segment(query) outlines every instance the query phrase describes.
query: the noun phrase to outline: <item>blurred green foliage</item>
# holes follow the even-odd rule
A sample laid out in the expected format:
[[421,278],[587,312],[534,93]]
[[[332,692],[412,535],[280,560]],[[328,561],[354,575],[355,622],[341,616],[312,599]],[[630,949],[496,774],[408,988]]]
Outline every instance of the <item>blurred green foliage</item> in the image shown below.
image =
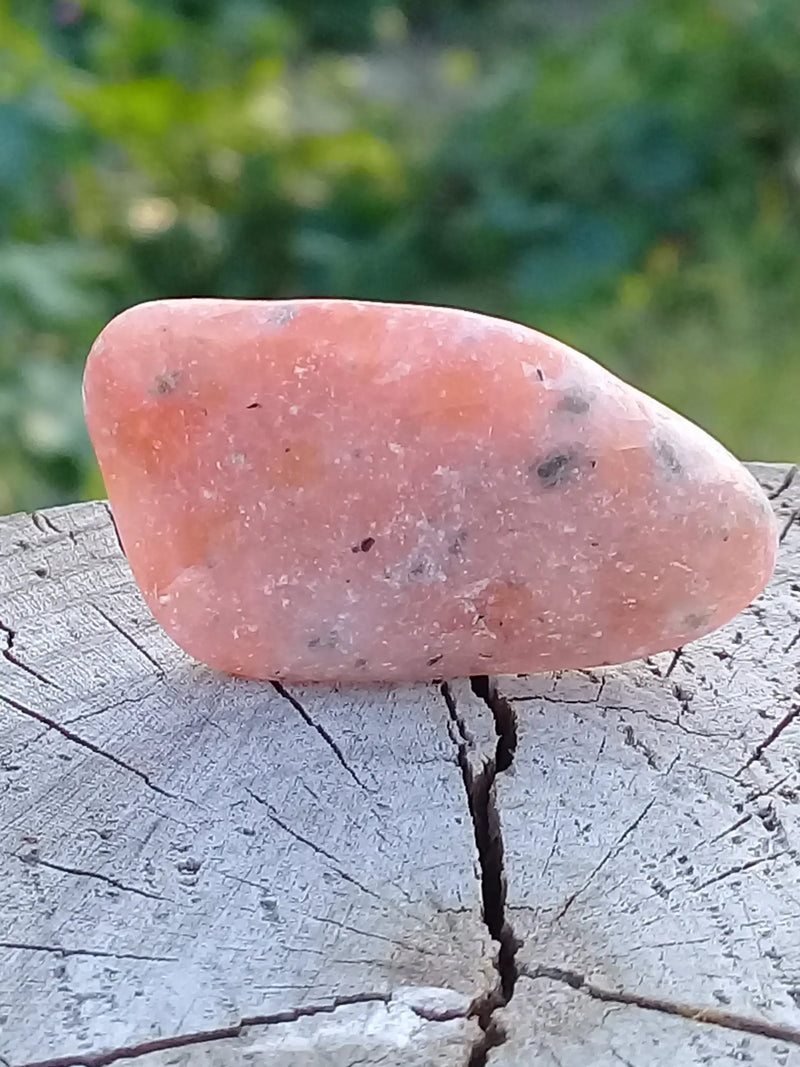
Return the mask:
[[87,348],[104,323],[126,305],[156,297],[196,295],[263,297],[322,294],[453,304],[513,318],[555,334],[698,421],[744,458],[800,460],[800,6],[796,0],[659,0],[610,6],[578,0],[271,0],[0,0],[0,512],[103,494],[80,416],[80,375]]

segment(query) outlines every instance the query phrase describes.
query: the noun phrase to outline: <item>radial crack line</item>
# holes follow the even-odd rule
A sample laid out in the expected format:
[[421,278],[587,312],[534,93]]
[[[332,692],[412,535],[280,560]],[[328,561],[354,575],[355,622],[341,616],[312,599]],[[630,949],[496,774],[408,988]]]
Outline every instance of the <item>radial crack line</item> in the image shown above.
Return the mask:
[[734,875],[746,872],[766,862],[773,861],[787,854],[786,850],[755,858],[732,867],[716,875],[711,877],[694,888],[694,892],[700,891],[716,883],[724,880]]
[[257,1015],[243,1018],[233,1026],[159,1038],[129,1046],[120,1047],[99,1053],[76,1054],[23,1064],[16,1067],[107,1067],[119,1060],[132,1059],[152,1053],[211,1042],[240,1037],[247,1028],[273,1025],[290,1022],[319,1014],[330,1014],[345,1006],[377,1002],[390,1003],[390,994],[378,992],[338,996],[326,1004],[289,1009],[266,1015]]
[[0,694],[0,701],[20,713],[54,730],[66,739],[107,760],[119,767],[137,776],[150,790],[170,799],[183,799],[154,784],[146,773],[136,768],[119,757],[105,751],[100,747],[78,735],[42,713],[35,710],[8,696]]
[[113,877],[102,873],[64,865],[44,859],[36,855],[23,855],[10,853],[20,862],[30,866],[41,866],[62,873],[98,880],[120,891],[134,894],[163,902],[166,898],[157,893],[124,883]]
[[649,812],[655,802],[655,797],[648,802],[640,813],[633,821],[621,834],[614,845],[610,848],[591,872],[582,885],[569,896],[556,917],[556,921],[563,919],[575,901],[589,886],[596,876],[610,860],[618,855],[627,839],[637,828]]
[[472,691],[490,710],[494,719],[497,741],[493,755],[484,754],[481,767],[474,766],[472,757],[476,750],[474,738],[458,707],[456,695],[447,681],[442,683],[440,689],[449,713],[449,731],[457,752],[457,763],[461,771],[469,811],[472,821],[480,871],[483,920],[491,937],[499,946],[495,966],[499,976],[496,986],[475,998],[469,1013],[477,1019],[481,1032],[470,1052],[468,1067],[485,1067],[490,1050],[504,1044],[507,1035],[495,1016],[495,1012],[509,1003],[513,995],[518,973],[516,958],[519,944],[506,914],[506,883],[502,829],[495,794],[496,778],[512,765],[517,743],[516,719],[512,704],[498,694],[495,681],[487,676],[476,676],[470,680]]
[[739,770],[735,773],[734,777],[738,777],[754,763],[761,759],[764,753],[800,715],[800,705],[794,705],[775,726],[767,737],[756,745],[752,753]]
[[661,997],[610,989],[590,982],[580,973],[572,970],[543,965],[524,965],[521,969],[521,975],[531,980],[548,979],[564,984],[599,1001],[634,1006],[643,1009],[681,1017],[696,1022],[719,1026],[726,1029],[743,1032],[800,1045],[800,1029],[766,1020],[721,1010],[715,1007],[691,1005]]
[[14,646],[17,634],[15,630],[0,621],[0,633],[6,636],[6,647],[2,651],[3,657],[14,666],[44,684],[63,692],[63,688],[20,659],[14,650]]
[[121,636],[145,659],[150,663],[155,670],[158,676],[163,677],[165,673],[165,669],[161,663],[138,641],[126,630],[124,626],[115,620],[111,615],[94,603],[89,605]]
[[150,962],[179,962],[179,957],[169,956],[153,956],[141,954],[124,952],[115,952],[107,950],[82,948],[70,948],[65,946],[9,941],[0,941],[0,949],[35,952],[51,954],[64,958],[75,956],[82,956]]
[[340,860],[332,853],[292,828],[279,816],[270,803],[246,786],[244,791],[255,801],[264,808],[269,819],[282,830],[298,842],[306,846],[329,862],[333,868],[342,878],[368,895],[378,900],[382,899],[379,894],[367,887],[353,876],[342,869]]
[[272,684],[277,693],[289,702],[301,716],[307,724],[315,730],[330,748],[339,762],[345,770],[361,789],[370,792],[356,773],[350,766],[335,740],[322,724],[315,721],[302,703],[277,680],[273,680]]
[[777,499],[791,486],[798,472],[798,465],[792,465],[787,471],[782,481],[778,487],[771,491],[767,492],[767,496],[771,500]]

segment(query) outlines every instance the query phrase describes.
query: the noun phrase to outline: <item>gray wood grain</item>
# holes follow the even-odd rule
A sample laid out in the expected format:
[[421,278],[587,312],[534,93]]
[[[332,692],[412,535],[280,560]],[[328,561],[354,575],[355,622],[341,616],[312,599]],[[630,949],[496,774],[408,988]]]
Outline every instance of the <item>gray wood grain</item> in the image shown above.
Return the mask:
[[676,660],[670,653],[616,669],[502,680],[500,688],[516,714],[519,742],[511,769],[497,776],[493,793],[502,833],[507,894],[503,912],[521,946],[514,956],[519,975],[508,1007],[496,1013],[495,1023],[505,1025],[509,1040],[489,1052],[492,1067],[535,1064],[546,1067],[599,1067],[746,1062],[759,1065],[800,1064],[800,484],[790,468],[756,465],[753,469],[771,494],[784,531],[777,571],[767,591],[728,627],[684,649]]
[[756,465],[786,528],[778,569],[768,592],[727,628],[673,655],[601,671],[403,687],[280,689],[219,676],[185,658],[152,621],[133,584],[104,504],[81,505],[0,520],[0,1065],[137,1063],[144,1067],[360,1065],[454,1067],[603,1067],[715,1063],[800,1065],[800,520],[800,484],[785,466]]
[[[284,1033],[316,1032],[318,1043],[330,1039],[330,1063],[353,1062],[336,1036],[345,1020],[383,1017],[396,1021],[396,1047],[379,1032],[392,1030],[374,1023],[382,1063],[463,1063],[479,1029],[465,1018],[471,999],[492,984],[491,944],[483,923],[472,826],[448,709],[437,686],[334,690],[320,686],[281,692],[269,685],[225,678],[185,658],[148,616],[117,543],[107,510],[96,503],[0,521],[0,1057],[14,1066],[56,1059],[73,1064],[116,1050],[195,1035],[182,1057],[157,1062],[203,1062],[203,1034],[236,1029],[245,1019],[248,1038],[282,1024]],[[401,991],[435,987],[458,999],[458,1018],[415,1015]],[[289,1064],[278,1030],[262,1041],[261,1063]]]
[[385,1067],[392,1064],[423,1064],[427,1067],[448,1067],[466,1062],[475,1039],[476,1024],[465,1019],[469,1004],[468,999],[458,994],[433,990],[400,988],[390,997],[358,1004],[341,1005],[332,1012],[318,1013],[268,1025],[247,1027],[236,1037],[185,1046],[181,1049],[148,1053],[136,1059],[137,1067],[232,1067],[268,1064],[277,1067],[327,1067],[332,1063],[366,1067]]

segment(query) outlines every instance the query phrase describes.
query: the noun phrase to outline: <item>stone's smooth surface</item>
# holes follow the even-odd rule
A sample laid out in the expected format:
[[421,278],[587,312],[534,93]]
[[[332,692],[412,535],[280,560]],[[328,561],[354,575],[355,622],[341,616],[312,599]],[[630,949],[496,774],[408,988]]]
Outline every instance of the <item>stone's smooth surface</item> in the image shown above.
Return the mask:
[[90,353],[84,384],[87,421],[132,570],[157,620],[184,650],[220,670],[252,677],[326,681],[412,679],[543,671],[621,662],[681,645],[724,624],[761,592],[773,569],[777,536],[773,515],[756,481],[724,448],[702,431],[565,345],[523,326],[453,309],[329,300],[254,302],[201,299],[154,302],[131,308],[107,325]]

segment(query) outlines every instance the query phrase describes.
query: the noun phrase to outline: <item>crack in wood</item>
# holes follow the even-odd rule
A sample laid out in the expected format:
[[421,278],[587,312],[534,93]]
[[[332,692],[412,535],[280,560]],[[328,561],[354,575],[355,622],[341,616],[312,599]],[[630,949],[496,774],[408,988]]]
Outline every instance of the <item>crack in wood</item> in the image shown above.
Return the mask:
[[336,856],[292,828],[277,814],[271,804],[248,787],[244,787],[247,794],[257,803],[263,807],[269,819],[281,829],[299,843],[303,844],[328,861],[334,870],[341,878],[375,899],[382,899],[379,894],[365,886],[357,879],[342,869],[340,865],[341,861]]
[[121,554],[124,558],[127,558],[125,552],[114,516],[109,501],[101,501],[102,505],[107,514],[114,532],[115,538]]
[[611,847],[593,869],[582,885],[569,896],[555,917],[555,922],[561,921],[565,916],[577,898],[585,891],[602,868],[624,848],[625,841],[638,827],[647,815],[653,806],[656,798],[652,798],[637,816],[623,831]]
[[796,509],[791,512],[785,524],[779,534],[779,543],[783,543],[796,519],[800,516],[800,509]]
[[754,763],[760,760],[767,750],[800,715],[800,705],[795,705],[787,713],[776,725],[767,737],[755,747],[752,754],[733,776],[737,778]]
[[438,950],[421,947],[410,942],[394,938],[372,931],[363,930],[341,921],[322,916],[309,915],[311,921],[333,926],[337,928],[366,938],[370,938],[392,944],[405,950],[436,957],[440,956]]
[[701,841],[693,851],[705,845],[711,845],[716,843],[737,830],[749,822],[753,818],[752,813],[747,813],[713,837],[706,841]]
[[679,661],[683,654],[683,648],[682,646],[674,650],[671,661],[664,675],[664,678],[669,678],[672,674]]
[[0,702],[28,717],[57,732],[66,739],[107,760],[137,777],[150,789],[160,795],[173,800],[179,799],[188,800],[171,793],[161,787],[154,784],[146,773],[136,768],[119,757],[107,752],[91,742],[81,737],[42,713],[37,711],[6,695],[0,693]]
[[321,723],[316,722],[301,702],[283,686],[281,682],[273,680],[271,684],[277,693],[290,703],[308,725],[317,732],[333,752],[336,758],[348,774],[356,783],[362,789],[366,792],[370,791],[350,766],[335,740]]
[[[741,735],[735,735],[725,731],[703,730],[697,730],[687,726],[679,717],[672,719],[656,715],[647,707],[635,707],[631,705],[602,703],[603,712],[611,712],[619,714],[642,715],[648,720],[661,726],[667,726],[677,729],[686,735],[707,739],[722,738],[728,740],[739,740]],[[513,698],[515,702],[530,699],[541,699],[548,702],[576,705],[598,706],[597,698],[591,698],[561,701],[557,698],[543,694],[541,697],[531,698]]]
[[564,984],[594,999],[607,1003],[633,1006],[643,1009],[680,1017],[696,1022],[719,1026],[726,1029],[743,1032],[800,1045],[800,1029],[722,1010],[714,1007],[685,1004],[665,998],[607,988],[588,981],[580,972],[558,967],[537,964],[521,966],[520,976],[533,980],[548,979]]
[[153,696],[153,690],[148,689],[144,692],[134,696],[125,697],[113,702],[69,718],[63,720],[63,725],[69,727],[75,724],[98,716],[130,704],[138,705]]
[[768,499],[775,500],[791,487],[798,472],[798,465],[792,465],[786,472],[783,479],[777,488],[767,492]]
[[498,985],[473,1000],[469,1014],[475,1017],[481,1029],[481,1035],[471,1047],[467,1067],[486,1067],[490,1050],[506,1042],[506,1033],[494,1013],[508,1004],[513,996],[518,973],[516,955],[520,945],[506,916],[506,884],[502,830],[494,789],[497,775],[506,771],[512,765],[517,743],[516,717],[512,704],[498,693],[495,681],[487,676],[476,676],[470,679],[473,693],[486,704],[493,716],[497,741],[493,756],[484,756],[482,767],[476,771],[470,758],[475,749],[475,741],[458,709],[454,692],[447,682],[442,683],[440,689],[449,713],[451,736],[457,750],[457,762],[461,771],[473,826],[480,869],[483,917],[490,935],[499,945],[497,960]]
[[496,773],[502,773],[509,769],[512,764],[518,743],[518,737],[516,712],[511,701],[499,693],[496,681],[488,676],[472,676],[470,680],[471,687],[476,696],[486,704],[492,714],[495,724],[495,732],[498,740],[495,756]]
[[766,862],[775,860],[788,853],[784,851],[779,852],[756,858],[730,868],[725,871],[713,876],[697,886],[693,887],[693,891],[698,892],[716,883],[724,880],[739,873],[743,873]]
[[763,788],[757,788],[750,791],[744,798],[745,802],[749,803],[762,797],[769,796],[786,784],[793,776],[795,770],[790,770],[771,784]]
[[623,1064],[626,1067],[636,1067],[631,1061],[624,1057],[612,1046],[610,1046],[610,1052],[618,1062]]
[[54,533],[60,536],[65,535],[63,531],[55,525],[49,517],[46,512],[35,511],[30,514],[31,520],[36,528],[42,533]]
[[0,634],[4,634],[6,641],[6,647],[2,651],[3,657],[10,663],[43,684],[63,692],[63,688],[20,659],[14,651],[14,645],[17,635],[16,631],[0,620]]
[[61,958],[80,956],[150,962],[179,962],[179,957],[149,955],[124,952],[116,952],[97,949],[69,948],[64,946],[10,941],[0,941],[0,949],[46,953],[55,955]]
[[158,677],[163,677],[165,673],[163,665],[153,656],[127,631],[123,625],[118,622],[104,610],[95,603],[91,603],[90,606],[145,659],[148,661],[155,670]]
[[135,886],[128,885],[111,876],[98,872],[68,866],[44,859],[33,853],[22,855],[15,853],[8,853],[20,862],[29,866],[40,866],[59,872],[98,880],[120,891],[131,893],[154,900],[163,901],[167,899],[161,895]]
[[336,996],[329,1004],[314,1004],[304,1007],[288,1009],[270,1014],[245,1017],[232,1026],[210,1030],[159,1038],[129,1046],[120,1047],[100,1053],[78,1054],[22,1064],[16,1067],[105,1067],[123,1059],[133,1059],[152,1053],[240,1037],[246,1029],[254,1027],[266,1027],[282,1023],[289,1023],[319,1014],[331,1014],[341,1007],[380,1002],[388,1005],[392,999],[388,993],[368,993]]
[[660,767],[657,760],[657,755],[649,745],[636,736],[635,730],[631,724],[627,723],[617,727],[618,731],[622,734],[623,744],[628,747],[641,754],[651,769],[659,771]]

